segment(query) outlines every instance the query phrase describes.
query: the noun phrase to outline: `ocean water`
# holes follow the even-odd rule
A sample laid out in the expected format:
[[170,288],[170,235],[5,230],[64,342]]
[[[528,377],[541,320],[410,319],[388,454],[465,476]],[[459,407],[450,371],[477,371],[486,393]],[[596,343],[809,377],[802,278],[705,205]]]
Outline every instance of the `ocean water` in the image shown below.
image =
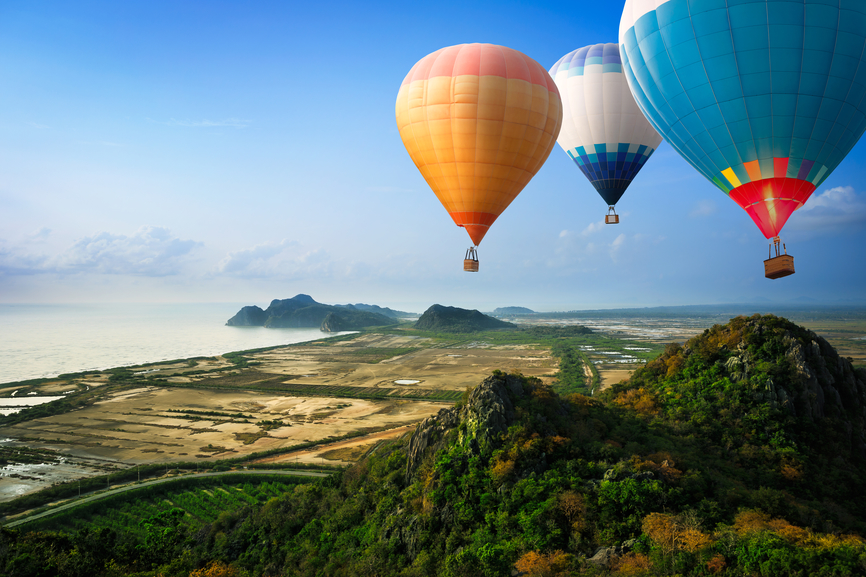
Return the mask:
[[224,324],[244,305],[235,303],[225,304],[168,304],[42,305],[0,305],[0,383],[55,376],[60,374],[102,369],[199,356],[212,356],[228,352],[308,341],[334,335],[314,329],[268,329],[260,327],[229,327]]

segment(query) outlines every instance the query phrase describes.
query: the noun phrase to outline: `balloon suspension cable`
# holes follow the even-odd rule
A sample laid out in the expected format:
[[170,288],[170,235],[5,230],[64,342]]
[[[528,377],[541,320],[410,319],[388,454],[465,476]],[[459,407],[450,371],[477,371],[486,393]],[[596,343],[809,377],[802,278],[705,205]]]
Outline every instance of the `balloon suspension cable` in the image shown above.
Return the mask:
[[472,246],[466,252],[464,260],[464,272],[478,272],[479,268],[478,257],[476,247]]
[[616,215],[615,208],[615,206],[613,205],[609,205],[609,209],[608,214],[611,214]]
[[773,258],[773,249],[775,249],[775,256],[778,257],[783,253],[780,250],[780,242],[785,255],[787,255],[786,247],[781,241],[779,236],[775,236],[772,240],[773,241],[769,248],[770,248],[770,253],[768,257]]
[[773,236],[772,242],[769,246],[769,258],[764,263],[766,277],[772,279],[776,279],[791,275],[795,273],[793,256],[787,254],[786,245],[780,241],[779,236]]

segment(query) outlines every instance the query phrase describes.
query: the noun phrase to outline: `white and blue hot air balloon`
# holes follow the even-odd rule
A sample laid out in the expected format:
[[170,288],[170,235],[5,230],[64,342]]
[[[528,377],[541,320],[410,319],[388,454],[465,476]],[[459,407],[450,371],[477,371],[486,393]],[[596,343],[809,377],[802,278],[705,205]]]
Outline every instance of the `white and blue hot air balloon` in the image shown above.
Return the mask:
[[563,123],[557,142],[575,163],[609,206],[606,222],[612,224],[619,223],[614,207],[637,174],[663,139],[648,121],[637,105],[623,73],[618,44],[608,43],[588,46],[572,51],[561,58],[550,70],[562,98],[563,110]]

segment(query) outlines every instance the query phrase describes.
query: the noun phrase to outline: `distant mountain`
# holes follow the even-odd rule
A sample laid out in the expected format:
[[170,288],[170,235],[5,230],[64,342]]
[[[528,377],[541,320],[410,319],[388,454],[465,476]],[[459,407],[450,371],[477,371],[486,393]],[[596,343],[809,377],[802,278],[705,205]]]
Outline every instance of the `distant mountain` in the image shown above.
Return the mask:
[[329,312],[323,320],[320,326],[320,330],[328,332],[335,332],[360,329],[372,326],[380,326],[384,324],[394,324],[395,317],[389,317],[378,313],[360,310],[345,309],[340,311]]
[[514,324],[499,320],[484,314],[476,310],[470,310],[434,304],[426,310],[415,324],[413,328],[432,331],[462,333],[504,328],[515,328]]
[[407,312],[394,310],[387,307],[381,307],[377,305],[371,305],[360,303],[355,304],[337,305],[334,306],[346,308],[351,310],[353,309],[381,314],[382,315],[393,318],[404,318],[417,316],[416,313]]
[[[328,331],[341,330],[351,330],[364,327],[394,324],[394,317],[376,312],[347,309],[347,305],[336,306],[319,303],[307,294],[299,294],[289,299],[276,299],[271,302],[268,308],[264,310],[256,306],[244,306],[238,313],[226,322],[226,326],[262,326],[270,328],[321,328]],[[329,327],[338,326],[346,328],[324,328],[323,324],[326,318],[333,313],[339,314],[329,323]]]
[[507,307],[502,307],[496,308],[492,313],[499,316],[508,315],[534,314],[536,312],[526,307],[514,306],[509,306]]

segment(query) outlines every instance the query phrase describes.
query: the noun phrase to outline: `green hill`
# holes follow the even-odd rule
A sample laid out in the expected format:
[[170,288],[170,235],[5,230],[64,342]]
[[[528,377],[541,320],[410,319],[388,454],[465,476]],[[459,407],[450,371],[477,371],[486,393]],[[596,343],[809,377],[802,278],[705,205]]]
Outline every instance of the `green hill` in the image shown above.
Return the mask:
[[360,310],[344,309],[346,310],[333,311],[328,313],[323,320],[320,327],[321,331],[334,332],[356,330],[368,327],[399,323],[395,317],[387,317],[377,313]]
[[331,331],[350,330],[371,326],[378,326],[394,324],[399,312],[381,308],[375,305],[327,305],[317,302],[307,294],[299,294],[289,299],[274,299],[265,311],[256,306],[245,306],[225,324],[229,326],[262,326],[270,328],[321,328],[326,318],[332,314],[338,315],[327,326],[338,326],[347,328],[336,328],[322,329]]
[[[495,372],[456,405],[422,421],[411,436],[377,447],[367,458],[325,482],[300,486],[263,505],[223,513],[216,521],[194,530],[175,518],[173,526],[154,526],[152,541],[93,539],[86,535],[0,533],[0,573],[12,575],[51,574],[191,574],[233,575],[532,576],[609,575],[852,576],[866,573],[866,504],[863,495],[866,472],[866,371],[855,370],[820,337],[781,318],[755,316],[716,326],[682,346],[670,345],[664,354],[597,399],[574,394],[562,398],[539,380]],[[167,563],[150,566],[143,552],[160,537]],[[44,573],[15,571],[24,566],[37,568]]]
[[505,328],[515,328],[513,324],[483,314],[476,310],[471,310],[434,304],[425,311],[415,324],[414,328],[422,330],[437,332],[464,333]]

